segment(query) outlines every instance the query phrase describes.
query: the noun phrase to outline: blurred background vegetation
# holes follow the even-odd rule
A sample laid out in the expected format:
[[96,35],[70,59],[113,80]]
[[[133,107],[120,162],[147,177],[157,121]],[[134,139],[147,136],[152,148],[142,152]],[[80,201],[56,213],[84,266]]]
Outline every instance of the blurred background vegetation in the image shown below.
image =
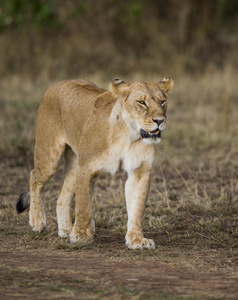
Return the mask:
[[126,75],[137,72],[145,72],[165,75],[186,73],[200,74],[208,70],[221,69],[229,64],[233,67],[238,67],[237,51],[238,47],[238,0],[232,0],[135,0],[127,1],[105,0],[93,1],[73,0],[69,1],[59,0],[0,0],[0,77],[16,74],[36,79],[43,76],[49,79],[79,77],[101,71],[107,80],[116,75]]

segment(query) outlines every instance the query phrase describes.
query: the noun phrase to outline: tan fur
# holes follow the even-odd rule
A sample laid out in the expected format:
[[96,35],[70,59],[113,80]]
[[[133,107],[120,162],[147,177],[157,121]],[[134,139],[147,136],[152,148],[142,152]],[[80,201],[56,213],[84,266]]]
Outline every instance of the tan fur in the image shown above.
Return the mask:
[[[170,78],[165,78],[157,84],[146,82],[136,82],[128,84],[119,79],[114,79],[111,84],[110,91],[99,88],[92,83],[81,80],[75,80],[59,82],[48,90],[45,94],[38,110],[34,162],[34,168],[30,176],[30,193],[31,197],[30,210],[30,224],[34,231],[42,231],[46,225],[46,218],[43,195],[44,186],[57,169],[63,155],[65,162],[65,180],[57,201],[58,236],[64,237],[70,235],[71,242],[82,241],[87,241],[93,238],[94,228],[94,223],[91,216],[91,203],[90,199],[94,183],[94,178],[101,172],[105,171],[114,174],[121,163],[128,176],[125,189],[128,216],[128,228],[126,236],[126,244],[130,249],[154,248],[154,241],[143,238],[142,226],[144,211],[149,186],[150,174],[154,153],[154,144],[159,142],[161,138],[142,138],[140,134],[140,128],[148,132],[160,129],[165,129],[167,104],[166,100],[167,94],[174,84]],[[75,221],[73,227],[70,217],[70,203],[75,194],[76,201],[75,210]],[[158,126],[155,120],[161,120],[162,124]]]

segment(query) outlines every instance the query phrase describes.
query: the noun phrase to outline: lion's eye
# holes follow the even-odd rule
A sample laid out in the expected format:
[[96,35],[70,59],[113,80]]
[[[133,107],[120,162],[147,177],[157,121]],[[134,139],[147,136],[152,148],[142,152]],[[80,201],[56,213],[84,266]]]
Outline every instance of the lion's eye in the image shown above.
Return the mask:
[[166,103],[166,100],[161,100],[160,103],[162,106]]
[[140,104],[146,106],[146,105],[145,101],[136,101]]

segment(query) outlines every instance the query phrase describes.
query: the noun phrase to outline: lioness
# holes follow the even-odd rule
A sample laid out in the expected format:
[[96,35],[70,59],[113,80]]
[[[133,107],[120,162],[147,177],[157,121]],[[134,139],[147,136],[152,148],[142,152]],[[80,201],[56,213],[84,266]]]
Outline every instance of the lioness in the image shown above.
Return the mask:
[[[45,94],[38,110],[34,159],[34,168],[30,174],[30,192],[21,193],[16,207],[19,214],[30,205],[29,218],[29,223],[34,231],[41,232],[46,226],[46,216],[43,195],[43,190],[45,185],[56,171],[63,155],[65,163],[65,179],[57,203],[58,236],[63,237],[70,236],[71,242],[92,240],[95,228],[91,215],[91,203],[90,199],[95,179],[98,174],[105,171],[114,174],[121,164],[128,175],[125,187],[126,202],[128,217],[126,240],[126,245],[131,249],[155,249],[154,240],[144,238],[142,231],[143,216],[149,187],[150,175],[154,153],[154,145],[160,142],[162,132],[166,126],[167,94],[174,84],[172,79],[166,77],[156,84],[146,81],[129,84],[117,78],[112,81],[108,91],[98,87],[90,82],[82,80],[72,80],[59,82],[49,89]],[[73,227],[70,215],[70,202],[75,195],[75,221]]]

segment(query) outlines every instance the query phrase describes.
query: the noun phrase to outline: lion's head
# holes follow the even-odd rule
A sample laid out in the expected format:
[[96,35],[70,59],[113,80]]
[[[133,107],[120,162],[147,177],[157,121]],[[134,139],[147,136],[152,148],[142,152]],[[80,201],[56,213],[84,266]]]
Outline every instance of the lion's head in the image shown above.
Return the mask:
[[128,84],[118,78],[114,79],[111,84],[111,91],[121,97],[121,104],[123,108],[122,115],[127,124],[134,135],[142,138],[145,143],[159,143],[161,138],[161,133],[166,127],[166,119],[167,121],[166,113],[168,104],[167,103],[167,94],[172,88],[174,84],[173,80],[167,77],[156,84],[144,81],[142,82],[135,82],[131,84]]

